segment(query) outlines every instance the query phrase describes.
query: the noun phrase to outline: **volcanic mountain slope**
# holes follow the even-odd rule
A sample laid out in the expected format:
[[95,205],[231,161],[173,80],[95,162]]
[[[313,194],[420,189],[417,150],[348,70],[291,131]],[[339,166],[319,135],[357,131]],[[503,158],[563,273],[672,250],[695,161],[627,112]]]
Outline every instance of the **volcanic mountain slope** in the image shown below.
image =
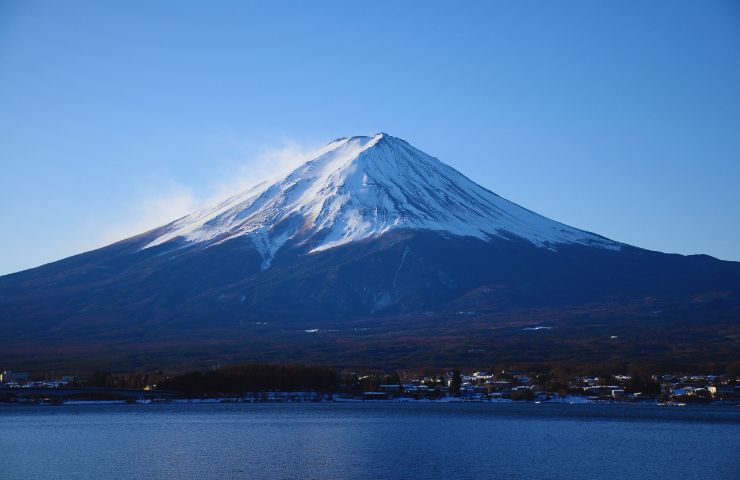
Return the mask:
[[321,251],[363,239],[378,237],[395,229],[426,230],[483,239],[519,237],[541,247],[554,248],[559,244],[579,244],[619,250],[618,243],[550,220],[518,206],[481,187],[450,167],[397,138],[381,133],[371,137],[340,138],[320,149],[313,158],[279,181],[272,183],[265,182],[212,208],[202,210],[168,225],[145,247],[153,247],[181,237],[191,242],[213,245],[242,236],[250,238],[263,257],[263,269],[267,268],[276,252],[288,241],[307,246],[309,252]]
[[[283,178],[258,185],[219,204],[114,245],[0,278],[0,340],[5,345],[0,360],[17,364],[106,355],[110,364],[139,365],[153,358],[168,362],[212,358],[370,363],[467,362],[466,351],[503,355],[502,344],[512,349],[530,348],[542,339],[523,337],[511,344],[504,337],[517,339],[529,323],[549,322],[551,342],[528,354],[548,359],[577,356],[580,350],[598,358],[601,347],[584,348],[591,336],[606,336],[606,325],[636,334],[618,355],[677,354],[663,345],[645,345],[641,332],[656,332],[687,352],[706,347],[706,358],[715,359],[736,348],[740,307],[740,265],[703,256],[668,255],[636,248],[550,220],[497,196],[446,165],[397,138],[382,133],[371,137],[340,138],[319,149],[309,160]],[[430,360],[432,350],[441,355]]]

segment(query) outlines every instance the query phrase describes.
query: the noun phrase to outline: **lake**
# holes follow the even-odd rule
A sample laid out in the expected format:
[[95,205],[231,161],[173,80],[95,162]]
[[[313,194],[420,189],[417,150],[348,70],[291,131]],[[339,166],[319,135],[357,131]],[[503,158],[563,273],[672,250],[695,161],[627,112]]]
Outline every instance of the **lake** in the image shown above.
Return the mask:
[[4,480],[25,479],[381,479],[409,478],[474,479],[483,478],[520,479],[730,479],[740,479],[740,409],[732,407],[660,407],[655,405],[491,403],[359,403],[94,405],[53,407],[0,405],[0,478]]

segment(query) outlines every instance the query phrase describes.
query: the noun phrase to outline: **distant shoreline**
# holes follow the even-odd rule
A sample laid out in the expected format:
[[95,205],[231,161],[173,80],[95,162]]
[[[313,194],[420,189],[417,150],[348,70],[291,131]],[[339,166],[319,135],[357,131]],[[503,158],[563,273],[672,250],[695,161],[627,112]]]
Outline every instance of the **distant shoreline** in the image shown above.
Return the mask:
[[[505,398],[491,399],[470,399],[455,397],[445,397],[437,399],[390,398],[384,399],[368,399],[356,397],[322,395],[317,399],[315,392],[254,392],[254,393],[238,397],[212,397],[165,399],[159,398],[128,400],[65,400],[57,402],[45,401],[0,402],[0,406],[17,407],[105,406],[120,405],[233,405],[256,404],[342,404],[351,405],[374,404],[396,405],[401,404],[417,405],[450,404],[493,404],[568,405],[617,405],[669,407],[740,407],[740,403],[727,401],[693,402],[661,402],[654,400],[622,401],[598,399],[575,396],[568,396],[561,398],[526,400],[514,400]],[[264,398],[262,393],[268,393],[268,397]]]

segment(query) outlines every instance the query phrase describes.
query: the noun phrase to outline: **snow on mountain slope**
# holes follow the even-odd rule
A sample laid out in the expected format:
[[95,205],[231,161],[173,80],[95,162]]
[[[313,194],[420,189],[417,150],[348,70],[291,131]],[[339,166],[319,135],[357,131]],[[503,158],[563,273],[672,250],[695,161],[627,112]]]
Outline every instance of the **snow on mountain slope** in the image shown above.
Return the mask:
[[190,242],[220,243],[239,236],[252,238],[263,258],[263,268],[268,268],[275,253],[288,240],[306,244],[312,252],[321,251],[350,242],[381,235],[393,229],[416,229],[437,231],[487,240],[493,237],[519,237],[539,247],[554,249],[560,244],[578,244],[618,250],[620,243],[551,220],[504,199],[480,186],[454,169],[397,138],[381,133],[371,137],[362,136],[338,139],[321,148],[306,162],[278,181],[262,183],[215,206],[203,209],[165,226],[165,233],[154,239],[144,249],[182,237]]

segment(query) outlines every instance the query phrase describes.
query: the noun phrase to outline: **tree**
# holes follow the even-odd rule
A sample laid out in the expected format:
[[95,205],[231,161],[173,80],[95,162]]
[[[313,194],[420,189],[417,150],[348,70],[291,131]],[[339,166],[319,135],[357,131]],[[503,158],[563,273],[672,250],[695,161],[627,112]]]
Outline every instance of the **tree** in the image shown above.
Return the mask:
[[109,387],[113,386],[113,379],[111,373],[106,371],[96,371],[86,379],[85,385],[89,387]]
[[625,390],[629,393],[640,393],[657,396],[661,393],[661,384],[653,378],[646,369],[639,365],[630,365],[629,369],[629,373],[631,377],[630,381],[625,386]]
[[456,369],[452,372],[452,376],[450,386],[451,393],[454,395],[458,395],[460,392],[462,381],[460,370]]
[[512,392],[511,399],[515,401],[523,400],[528,401],[532,401],[536,398],[534,392],[530,389],[517,389]]

